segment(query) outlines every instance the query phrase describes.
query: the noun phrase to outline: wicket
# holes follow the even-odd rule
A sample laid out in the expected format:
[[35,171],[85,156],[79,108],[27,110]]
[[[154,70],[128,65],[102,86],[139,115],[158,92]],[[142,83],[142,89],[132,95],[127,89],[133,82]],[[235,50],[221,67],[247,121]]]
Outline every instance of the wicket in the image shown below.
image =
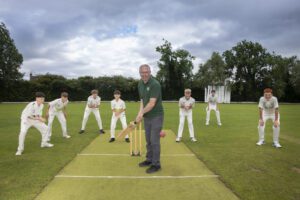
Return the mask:
[[[135,127],[134,132],[132,130],[130,133],[130,155],[133,156],[141,156],[142,152],[142,123],[139,123],[138,128],[137,127],[137,126]],[[133,140],[133,135],[134,133],[134,138]],[[133,144],[134,146],[134,151],[133,148]],[[137,132],[138,130],[138,134]]]

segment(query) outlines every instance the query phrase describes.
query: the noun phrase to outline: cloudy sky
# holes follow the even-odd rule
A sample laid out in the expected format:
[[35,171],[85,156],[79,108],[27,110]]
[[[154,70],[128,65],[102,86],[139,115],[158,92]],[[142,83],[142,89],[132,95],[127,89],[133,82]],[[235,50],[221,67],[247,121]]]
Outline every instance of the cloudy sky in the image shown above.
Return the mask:
[[222,52],[230,48],[243,39],[259,42],[270,51],[287,56],[296,55],[300,58],[300,0],[254,0],[250,1],[236,0],[153,0],[149,1],[131,0],[55,0],[48,1],[34,0],[0,0],[0,20],[6,24],[18,48],[24,57],[22,69],[27,78],[30,71],[36,74],[50,73],[63,75],[70,78],[86,75],[96,76],[109,75],[122,75],[130,77],[138,77],[138,66],[144,63],[149,63],[153,68],[154,74],[157,70],[157,63],[159,55],[154,48],[162,43],[164,38],[171,42],[174,48],[184,48],[196,56],[194,72],[198,69],[198,64],[206,61],[213,51]]

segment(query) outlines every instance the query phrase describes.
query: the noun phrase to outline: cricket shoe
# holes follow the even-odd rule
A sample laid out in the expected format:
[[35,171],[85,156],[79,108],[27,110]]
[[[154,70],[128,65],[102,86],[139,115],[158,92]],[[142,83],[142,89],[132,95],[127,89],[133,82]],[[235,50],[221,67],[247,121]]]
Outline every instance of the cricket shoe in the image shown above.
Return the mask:
[[218,126],[222,126],[222,123],[218,123]]
[[42,143],[41,146],[41,148],[50,148],[54,146],[53,144],[49,143]]
[[101,134],[105,134],[105,132],[102,128],[99,132]]
[[130,139],[129,138],[125,138],[125,142],[130,143]]
[[153,163],[151,162],[146,160],[144,161],[139,163],[139,167],[146,167],[151,165]]
[[79,134],[82,134],[86,131],[82,130],[81,130],[80,129]]
[[264,140],[260,140],[260,141],[256,143],[256,145],[261,146],[265,144]]
[[18,156],[22,155],[22,151],[20,151],[18,150],[15,155]]
[[179,143],[181,139],[182,138],[177,137],[176,140],[177,143]]
[[115,141],[115,138],[110,138],[109,143],[111,143]]
[[205,122],[207,123],[204,125],[208,126],[209,124],[209,122]]
[[192,137],[191,140],[192,142],[196,142],[198,140],[196,138]]
[[67,139],[71,138],[71,136],[69,135],[64,135],[63,137]]
[[160,170],[161,170],[161,166],[157,166],[151,165],[150,168],[147,169],[146,172],[147,173],[149,174],[154,173]]
[[274,142],[272,146],[276,148],[281,148],[282,146],[278,143],[280,142]]

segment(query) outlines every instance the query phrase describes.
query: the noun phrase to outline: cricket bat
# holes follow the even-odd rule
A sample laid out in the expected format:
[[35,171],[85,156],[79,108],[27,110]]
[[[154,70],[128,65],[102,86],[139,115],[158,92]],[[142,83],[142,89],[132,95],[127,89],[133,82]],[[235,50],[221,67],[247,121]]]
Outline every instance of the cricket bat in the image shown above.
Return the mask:
[[136,126],[138,125],[137,122],[133,121],[129,123],[126,129],[122,130],[118,135],[117,138],[121,138],[121,137],[123,138],[128,134],[135,129]]

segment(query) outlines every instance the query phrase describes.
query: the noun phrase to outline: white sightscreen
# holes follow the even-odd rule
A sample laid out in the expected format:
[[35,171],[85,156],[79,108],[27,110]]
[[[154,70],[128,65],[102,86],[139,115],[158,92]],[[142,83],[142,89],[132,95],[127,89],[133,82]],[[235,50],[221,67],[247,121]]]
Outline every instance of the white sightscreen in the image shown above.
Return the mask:
[[216,92],[216,94],[218,98],[218,103],[230,103],[231,97],[231,91],[229,87],[227,86],[207,86],[205,89],[205,102],[208,102],[208,97],[212,89],[213,91],[213,88]]

